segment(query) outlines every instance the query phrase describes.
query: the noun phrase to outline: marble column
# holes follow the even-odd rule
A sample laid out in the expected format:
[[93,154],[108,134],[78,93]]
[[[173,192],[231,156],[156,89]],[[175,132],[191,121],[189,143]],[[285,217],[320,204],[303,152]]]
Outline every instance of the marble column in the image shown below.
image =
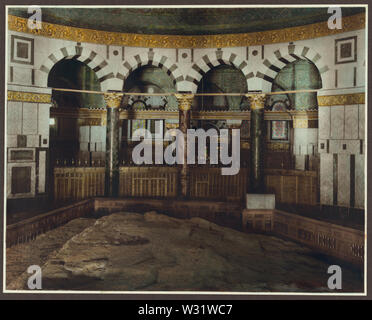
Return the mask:
[[183,163],[181,169],[179,178],[179,182],[180,188],[179,187],[181,197],[186,198],[189,194],[189,175],[187,161],[187,137],[186,139],[187,130],[190,126],[190,119],[191,107],[194,96],[193,94],[174,94],[177,99],[179,108],[179,130],[183,133],[185,137],[183,147]]
[[249,167],[250,176],[249,178],[250,184],[248,189],[250,193],[263,193],[265,188],[264,181],[264,175],[263,171],[264,165],[264,138],[265,129],[264,116],[265,94],[247,94],[251,106],[250,108],[251,112],[250,141],[250,169]]
[[107,105],[107,112],[106,135],[106,154],[105,177],[105,196],[110,197],[117,197],[119,192],[119,122],[119,109],[123,94],[116,92],[111,93],[105,93],[104,98]]

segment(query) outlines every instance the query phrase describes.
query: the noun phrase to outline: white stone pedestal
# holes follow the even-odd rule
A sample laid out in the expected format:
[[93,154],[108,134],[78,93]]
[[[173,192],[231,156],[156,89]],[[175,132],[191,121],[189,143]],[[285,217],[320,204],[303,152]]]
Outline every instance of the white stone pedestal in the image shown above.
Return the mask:
[[249,209],[260,209],[271,210],[275,209],[275,194],[246,194],[246,208]]

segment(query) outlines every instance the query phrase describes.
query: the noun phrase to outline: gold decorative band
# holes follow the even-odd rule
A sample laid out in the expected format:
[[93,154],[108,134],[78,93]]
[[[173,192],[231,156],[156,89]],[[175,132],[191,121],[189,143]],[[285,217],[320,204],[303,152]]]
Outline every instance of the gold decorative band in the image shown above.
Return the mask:
[[27,26],[27,19],[18,17],[12,15],[8,15],[8,26],[10,30],[26,33],[30,33],[46,37],[82,42],[111,45],[138,47],[163,48],[212,48],[235,47],[250,46],[303,40],[332,35],[365,28],[365,14],[362,13],[342,18],[342,29],[328,29],[328,21],[296,27],[293,27],[275,30],[248,33],[213,35],[184,36],[178,35],[149,35],[112,32],[72,27],[42,22],[42,29],[29,29]]
[[7,100],[10,101],[20,101],[24,102],[43,103],[51,103],[51,94],[37,93],[27,92],[11,91],[7,91]]
[[293,128],[318,128],[318,120],[311,120],[307,118],[300,118],[294,117],[293,120]]
[[349,105],[358,104],[364,104],[365,102],[365,93],[356,93],[354,94],[348,94],[334,95],[322,96],[318,96],[318,105],[319,107],[326,106]]

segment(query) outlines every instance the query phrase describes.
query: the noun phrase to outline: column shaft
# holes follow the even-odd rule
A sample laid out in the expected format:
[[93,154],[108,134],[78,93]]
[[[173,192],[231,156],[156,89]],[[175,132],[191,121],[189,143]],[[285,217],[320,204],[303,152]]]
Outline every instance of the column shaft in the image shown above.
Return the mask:
[[122,94],[116,93],[108,93],[104,95],[107,106],[106,140],[106,154],[105,177],[105,196],[110,197],[117,197],[119,193],[119,124],[119,108],[121,100]]
[[250,183],[249,187],[250,193],[262,193],[265,191],[264,178],[264,171],[263,173],[264,165],[264,136],[265,138],[264,131],[265,127],[264,118],[264,112],[265,94],[253,94],[251,95],[247,95],[251,102],[251,119],[250,136],[251,134],[250,143],[250,167],[249,169],[250,175],[249,179]]
[[189,195],[189,172],[187,162],[187,130],[190,126],[190,122],[191,116],[190,117],[191,110],[191,106],[193,99],[194,95],[190,94],[175,94],[178,101],[179,107],[179,130],[184,134],[183,155],[183,162],[180,173],[180,177],[179,181],[180,187],[180,195],[185,198]]

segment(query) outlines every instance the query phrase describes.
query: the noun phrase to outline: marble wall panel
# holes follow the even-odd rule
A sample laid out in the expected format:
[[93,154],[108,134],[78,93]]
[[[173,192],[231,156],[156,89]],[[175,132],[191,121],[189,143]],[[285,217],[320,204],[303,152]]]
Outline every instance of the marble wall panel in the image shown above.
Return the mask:
[[333,205],[333,155],[331,154],[321,154],[320,157],[320,200],[321,204],[329,205]]
[[44,136],[49,136],[49,125],[50,105],[48,104],[39,104],[38,107],[38,133]]
[[359,107],[359,139],[365,139],[365,106],[364,104],[360,104]]
[[23,129],[23,134],[29,135],[29,134],[33,135],[38,133],[38,105],[35,103],[28,103],[24,102],[23,105],[23,118],[22,125]]
[[338,180],[337,201],[338,201],[337,205],[342,206],[350,206],[350,155],[344,154],[339,154],[338,157]]
[[329,139],[330,137],[330,116],[331,110],[330,112],[330,107],[321,107],[318,112],[319,122],[318,121],[319,127],[319,139]]
[[332,106],[331,109],[331,139],[343,139],[344,137],[344,106]]
[[365,166],[364,159],[365,161],[364,155],[356,155],[355,158],[355,207],[360,208],[364,208],[365,188],[365,170],[364,166]]
[[27,147],[34,148],[39,147],[40,145],[40,136],[38,135],[27,135]]
[[45,182],[46,184],[46,151],[40,151],[39,154],[39,159],[38,178],[38,192],[41,193],[45,193],[46,189]]
[[90,140],[90,127],[88,126],[83,126],[79,127],[79,141],[82,143],[88,143]]
[[22,134],[22,102],[10,101],[8,101],[7,106],[7,132],[9,135],[13,135]]
[[358,105],[347,105],[349,106],[345,106],[345,139],[358,139],[359,133],[359,110]]
[[17,146],[17,135],[9,135],[8,133],[6,143],[6,147],[11,148],[16,148]]
[[106,128],[105,128],[101,126],[91,126],[90,130],[90,141],[93,142],[103,142],[106,138]]

